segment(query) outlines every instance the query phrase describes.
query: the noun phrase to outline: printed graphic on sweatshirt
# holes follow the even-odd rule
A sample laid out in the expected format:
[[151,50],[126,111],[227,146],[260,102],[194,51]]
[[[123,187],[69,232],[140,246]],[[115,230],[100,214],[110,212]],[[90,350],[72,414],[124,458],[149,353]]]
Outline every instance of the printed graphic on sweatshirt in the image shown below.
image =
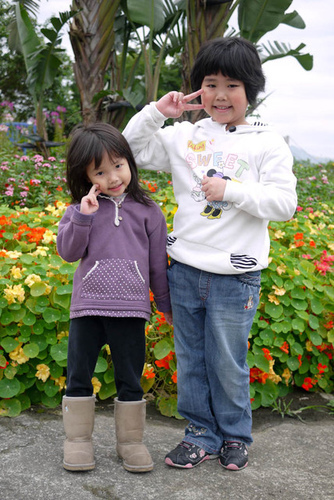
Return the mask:
[[[201,202],[205,200],[205,195],[201,188],[203,176],[216,177],[237,182],[241,182],[242,174],[250,168],[247,162],[239,158],[237,154],[229,154],[226,156],[223,151],[216,151],[214,148],[214,139],[206,141],[204,140],[196,144],[189,140],[188,143],[188,152],[186,157],[186,161],[191,170],[194,184],[191,190],[191,196],[194,201]],[[207,203],[201,215],[209,220],[220,219],[224,211],[229,211],[232,207],[232,203],[225,201],[213,201]]]
[[145,301],[145,282],[143,277],[140,272],[137,262],[129,260],[117,258],[118,259],[108,259],[97,261],[93,267],[86,275],[83,279],[81,297],[98,300],[110,300],[110,299],[130,301]]

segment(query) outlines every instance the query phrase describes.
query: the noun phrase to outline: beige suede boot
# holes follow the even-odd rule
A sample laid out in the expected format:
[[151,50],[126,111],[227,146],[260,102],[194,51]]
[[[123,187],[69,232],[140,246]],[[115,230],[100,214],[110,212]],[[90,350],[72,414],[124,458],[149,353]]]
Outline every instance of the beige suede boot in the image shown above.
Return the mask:
[[63,467],[68,470],[73,471],[85,471],[95,469],[94,453],[93,449],[92,436],[94,424],[95,396],[85,397],[70,397],[64,396],[62,402],[63,420],[66,437],[64,444],[64,454]]
[[146,402],[144,399],[140,401],[126,402],[120,401],[115,397],[115,420],[116,438],[117,442],[116,449],[118,456],[123,459],[123,467],[130,472],[147,472],[153,470],[153,461],[146,447],[143,443],[143,437],[146,415]]

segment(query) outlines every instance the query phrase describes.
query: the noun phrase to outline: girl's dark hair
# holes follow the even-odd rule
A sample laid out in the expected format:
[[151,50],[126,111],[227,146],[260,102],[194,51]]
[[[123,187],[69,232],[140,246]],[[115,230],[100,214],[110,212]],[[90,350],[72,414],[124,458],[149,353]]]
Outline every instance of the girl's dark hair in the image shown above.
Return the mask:
[[245,87],[246,96],[249,103],[253,108],[256,104],[256,99],[260,91],[264,91],[265,85],[265,80],[259,55],[254,45],[247,40],[240,37],[216,38],[207,42],[202,45],[198,53],[191,72],[191,84],[193,91],[199,90],[205,77],[209,75],[221,73],[223,76],[232,78],[243,82]]
[[131,174],[131,179],[127,191],[135,201],[148,205],[152,202],[145,190],[140,186],[139,182],[137,166],[128,142],[122,134],[114,127],[106,123],[99,122],[85,126],[81,125],[77,126],[71,133],[69,146],[67,152],[67,183],[72,197],[72,201],[80,203],[83,196],[87,195],[92,185],[86,174],[87,167],[93,162],[95,162],[95,168],[99,167],[103,159],[104,154],[107,153],[113,162],[119,158],[125,158],[128,162]]

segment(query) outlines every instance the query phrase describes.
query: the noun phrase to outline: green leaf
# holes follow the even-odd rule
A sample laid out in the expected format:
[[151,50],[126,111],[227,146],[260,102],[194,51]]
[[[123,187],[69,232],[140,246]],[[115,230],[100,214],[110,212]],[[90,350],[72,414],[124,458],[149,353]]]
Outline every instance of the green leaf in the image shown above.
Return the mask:
[[114,381],[108,384],[102,384],[102,385],[98,394],[99,399],[104,400],[112,397],[117,395],[117,392],[115,383]]
[[322,303],[319,299],[315,298],[314,297],[311,301],[311,308],[313,313],[317,315],[320,315],[322,312],[324,308],[323,304]]
[[56,362],[64,360],[68,359],[67,358],[67,347],[65,344],[59,343],[60,344],[53,345],[50,350],[50,353],[52,357]]
[[264,357],[263,353],[261,354],[255,354],[254,359],[254,365],[266,373],[270,372],[269,371],[269,360]]
[[44,294],[46,290],[46,286],[45,283],[41,282],[36,282],[38,283],[34,283],[30,288],[31,295],[34,297],[38,297]]
[[10,337],[6,337],[1,341],[1,345],[6,352],[12,352],[17,346],[18,348],[19,343],[18,341]]
[[23,349],[24,354],[30,358],[34,358],[38,356],[39,352],[40,352],[39,347],[36,343],[29,343],[24,346]]
[[108,368],[108,363],[106,359],[100,356],[99,356],[96,364],[94,372],[97,373],[101,373],[105,372]]
[[19,415],[21,413],[22,409],[20,401],[17,397],[12,399],[2,400],[0,403],[0,416],[15,417]]
[[109,368],[104,374],[104,377],[103,377],[106,384],[111,384],[109,383],[114,382],[114,372],[113,368]]
[[6,311],[6,310],[2,312],[1,317],[1,324],[5,326],[6,325],[8,325],[14,321],[14,317],[12,312],[10,311]]
[[161,340],[154,346],[153,352],[154,350],[154,356],[159,360],[167,356],[174,347],[171,340],[167,338],[165,338]]
[[266,382],[263,386],[263,388],[261,392],[261,402],[263,406],[270,406],[277,398],[279,394],[279,390],[277,385],[273,382],[270,380],[266,380]]
[[177,410],[177,402],[176,398],[172,397],[168,397],[170,398],[161,398],[158,405],[160,411],[162,415],[169,417],[183,418],[179,415],[179,414]]
[[60,392],[57,393],[57,394],[52,397],[47,396],[47,394],[46,393],[42,393],[41,396],[41,400],[43,404],[44,405],[51,408],[56,408],[61,403],[61,399],[62,397]]
[[296,356],[292,356],[294,357],[290,357],[287,361],[287,364],[288,368],[292,371],[296,371],[299,367],[300,363],[298,358]]
[[152,31],[160,31],[164,25],[165,21],[164,11],[163,7],[164,3],[162,0],[154,0],[154,2],[151,0],[127,0],[127,6],[130,19],[135,23],[145,26],[150,27]]
[[11,398],[17,395],[20,391],[21,385],[20,387],[20,382],[16,379],[12,379],[12,380],[5,378],[3,378],[0,382],[0,398]]
[[71,295],[72,291],[72,284],[67,284],[69,285],[65,285],[59,286],[56,290],[56,294],[59,295],[63,295],[67,294]]
[[47,396],[51,398],[53,398],[59,391],[59,386],[56,385],[53,380],[48,379],[45,383],[44,390]]
[[319,319],[315,316],[311,314],[310,316],[309,314],[309,323],[310,327],[314,330],[316,330],[318,329],[320,325],[319,323]]
[[299,318],[294,318],[291,324],[292,328],[298,332],[302,332],[305,330],[305,326],[306,326],[303,320]]
[[292,307],[298,310],[302,310],[304,311],[308,308],[308,304],[307,302],[303,300],[293,299],[291,303]]
[[322,344],[323,340],[321,336],[316,332],[311,332],[309,336],[309,338],[311,341],[313,345],[318,346]]
[[36,316],[31,312],[30,311],[23,317],[22,322],[26,325],[31,326],[35,324],[36,320]]
[[60,312],[58,309],[50,308],[48,309],[46,309],[43,313],[43,317],[46,322],[49,323],[57,322],[60,318]]
[[275,319],[278,319],[283,313],[283,307],[280,305],[276,305],[272,303],[266,303],[265,306],[265,312],[271,317]]

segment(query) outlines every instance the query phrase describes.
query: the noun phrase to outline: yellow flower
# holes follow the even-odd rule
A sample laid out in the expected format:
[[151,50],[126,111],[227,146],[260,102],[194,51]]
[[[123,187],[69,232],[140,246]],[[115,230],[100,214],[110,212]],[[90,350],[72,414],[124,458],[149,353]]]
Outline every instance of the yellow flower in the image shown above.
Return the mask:
[[12,276],[14,279],[18,279],[22,278],[22,276],[21,269],[19,267],[13,266],[10,271]]
[[280,288],[275,285],[272,286],[272,287],[274,290],[275,295],[283,296],[286,292],[287,291],[283,288]]
[[36,366],[37,370],[37,371],[35,375],[36,377],[44,382],[49,378],[50,374],[50,369],[47,365],[43,364],[40,364]]
[[12,360],[17,362],[18,364],[22,364],[26,363],[29,359],[29,357],[25,355],[21,346],[22,346],[22,343],[20,343],[13,351],[9,353],[9,356]]
[[68,331],[62,331],[57,334],[57,338],[59,341],[64,337],[68,337],[69,333]]
[[273,381],[274,383],[278,384],[282,379],[280,376],[275,373],[273,367],[275,363],[275,360],[270,360],[269,363],[269,374],[268,379]]
[[110,356],[111,354],[110,348],[108,344],[105,346],[105,349],[108,355]]
[[285,368],[282,374],[282,378],[286,379],[285,380],[285,384],[288,385],[289,381],[289,380],[291,377],[291,373],[289,369],[290,368]]
[[56,235],[50,230],[46,230],[43,237],[42,242],[42,243],[47,244],[51,243],[56,241]]
[[7,285],[7,287],[4,291],[4,295],[9,305],[16,302],[16,298],[20,304],[21,303],[23,302],[25,298],[25,292],[21,284],[17,285],[12,285],[14,286]]
[[30,255],[35,256],[47,256],[48,247],[37,246],[37,249],[33,252],[30,253]]
[[299,270],[298,269],[294,269],[294,271],[295,275],[299,276],[301,274]]
[[51,286],[46,284],[46,286],[45,284],[46,288],[45,291],[43,295],[50,295],[51,291],[52,291],[52,287]]
[[269,294],[268,297],[269,302],[271,302],[275,304],[275,305],[279,305],[280,303],[279,299],[273,294]]
[[24,283],[30,287],[35,283],[37,283],[42,281],[40,276],[35,274],[31,274],[25,279]]
[[53,378],[51,377],[52,380],[54,380],[55,384],[59,386],[59,390],[61,391],[62,390],[66,387],[66,377],[64,376],[62,376],[58,378]]
[[277,239],[279,239],[283,237],[284,235],[285,237],[285,232],[281,230],[277,230],[274,234],[274,237]]
[[11,259],[15,259],[19,258],[22,254],[21,252],[15,251],[7,251],[7,257]]
[[96,394],[100,391],[102,385],[100,381],[99,381],[97,377],[93,377],[91,381],[93,386],[93,393]]
[[280,264],[282,265],[278,266],[276,270],[279,275],[283,274],[286,270],[287,266],[283,265],[285,264]]
[[306,350],[310,352],[313,350],[313,345],[311,341],[309,340],[307,340],[306,343]]

